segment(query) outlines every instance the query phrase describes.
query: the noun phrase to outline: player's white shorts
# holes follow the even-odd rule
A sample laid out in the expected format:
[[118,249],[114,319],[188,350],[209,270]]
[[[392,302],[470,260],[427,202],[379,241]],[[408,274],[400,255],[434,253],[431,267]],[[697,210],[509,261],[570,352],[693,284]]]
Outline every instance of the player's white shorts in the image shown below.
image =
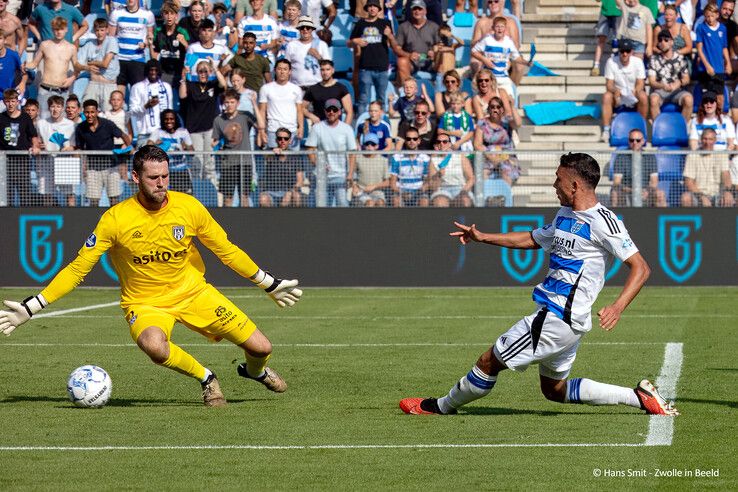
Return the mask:
[[567,378],[576,357],[576,351],[583,333],[575,331],[561,319],[544,307],[534,313],[521,319],[506,332],[497,339],[494,348],[494,355],[510,369],[523,372],[532,364],[539,364],[539,374],[553,379],[562,380]]

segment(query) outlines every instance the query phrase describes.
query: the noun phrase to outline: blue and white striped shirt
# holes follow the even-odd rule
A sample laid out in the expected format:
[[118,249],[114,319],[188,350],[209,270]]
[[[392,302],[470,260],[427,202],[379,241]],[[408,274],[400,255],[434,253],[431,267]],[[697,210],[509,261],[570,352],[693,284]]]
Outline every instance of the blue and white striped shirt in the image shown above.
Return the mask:
[[532,298],[539,306],[544,307],[569,324],[575,331],[586,332],[592,329],[591,308],[604,284],[606,273],[615,256],[623,262],[638,251],[623,223],[616,215],[599,203],[586,211],[574,211],[569,207],[561,207],[553,222],[532,232],[533,238],[550,256],[549,271],[545,279],[534,288]]
[[151,11],[139,8],[136,12],[131,13],[126,9],[116,9],[111,12],[109,20],[109,24],[114,27],[117,27],[116,34],[120,51],[119,59],[122,61],[130,61],[145,62],[145,49],[143,45],[146,42],[149,29],[153,30],[155,23],[154,16]]
[[498,41],[493,34],[488,34],[474,45],[471,51],[482,53],[484,56],[492,61],[493,65],[492,71],[496,78],[508,78],[508,71],[510,67],[510,61],[521,57],[513,41],[509,36],[505,36],[502,40]]
[[408,154],[396,154],[392,156],[390,163],[390,174],[398,177],[400,191],[416,191],[422,188],[424,178],[428,175],[430,156],[427,154],[418,154],[414,155]]

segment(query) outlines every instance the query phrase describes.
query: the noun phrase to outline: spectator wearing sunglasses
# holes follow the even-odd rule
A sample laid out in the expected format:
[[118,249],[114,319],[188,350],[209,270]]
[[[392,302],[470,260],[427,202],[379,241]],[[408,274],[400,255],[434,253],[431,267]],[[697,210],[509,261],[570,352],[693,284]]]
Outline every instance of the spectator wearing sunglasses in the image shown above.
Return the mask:
[[606,90],[602,98],[602,115],[603,129],[601,137],[602,142],[608,142],[610,135],[610,126],[615,108],[622,106],[630,108],[636,108],[643,118],[647,118],[648,100],[645,90],[645,81],[646,75],[643,61],[639,58],[633,56],[634,47],[632,42],[628,39],[621,39],[618,44],[618,56],[609,58],[605,68]]
[[[614,154],[611,162],[612,170],[612,185],[610,193],[611,206],[616,207],[632,206],[632,154]],[[641,154],[642,196],[643,206],[656,207],[667,207],[665,192],[658,187],[658,170],[655,153]],[[628,149],[634,152],[642,152],[646,144],[646,140],[642,132],[637,129],[633,129],[629,132],[628,143]]]
[[471,191],[475,183],[475,177],[471,163],[467,157],[458,153],[452,153],[451,138],[447,135],[439,134],[434,147],[439,153],[432,156],[430,165],[431,187],[437,188],[430,197],[432,207],[471,207],[473,203],[473,196]]
[[419,134],[420,139],[418,149],[423,150],[432,150],[438,129],[436,124],[431,121],[431,109],[426,101],[420,101],[415,105],[413,121],[405,121],[399,125],[398,132],[397,150],[402,150],[407,131],[411,128],[415,129]]
[[[394,207],[428,207],[430,202],[428,194],[429,186],[429,172],[430,156],[426,153],[415,152],[410,153],[395,154],[390,161],[390,186],[393,193],[392,203]],[[413,152],[419,150],[420,136],[417,128],[411,127],[407,130],[402,150]]]
[[[356,156],[352,154],[347,156],[346,152],[357,150],[357,146],[352,127],[341,121],[342,103],[336,99],[329,99],[324,106],[326,120],[321,121],[312,127],[305,144],[307,150],[320,151],[321,156],[311,151],[309,158],[318,171],[316,166],[324,166],[327,177],[327,206],[348,207],[347,186],[351,186],[356,163]],[[310,176],[311,183],[317,176]]]
[[650,113],[653,120],[660,114],[662,104],[673,103],[681,107],[684,120],[688,123],[691,117],[693,106],[693,97],[686,89],[690,82],[688,63],[685,58],[673,49],[674,42],[671,33],[667,30],[663,30],[658,34],[657,41],[660,51],[652,56],[649,61],[648,79],[651,90],[650,98]]
[[276,131],[276,146],[273,150],[274,155],[265,157],[263,172],[260,172],[259,181],[260,190],[259,201],[259,207],[301,207],[304,202],[301,190],[304,184],[304,177],[306,166],[302,155],[286,155],[290,150],[292,133],[289,129],[282,127]]

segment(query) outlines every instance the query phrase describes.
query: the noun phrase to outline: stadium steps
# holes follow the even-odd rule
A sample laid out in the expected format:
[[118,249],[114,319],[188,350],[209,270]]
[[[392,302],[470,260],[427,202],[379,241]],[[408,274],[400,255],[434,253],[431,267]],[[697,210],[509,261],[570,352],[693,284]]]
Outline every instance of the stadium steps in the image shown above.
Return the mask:
[[534,13],[526,13],[524,16],[524,21],[538,23],[585,23],[587,22],[596,23],[599,17],[599,6],[595,9],[588,9],[588,11],[580,11],[574,7],[563,6],[561,7],[544,7],[544,12],[538,10]]
[[517,130],[521,141],[534,142],[561,142],[564,140],[571,142],[594,143],[599,141],[601,130],[600,125],[524,125]]

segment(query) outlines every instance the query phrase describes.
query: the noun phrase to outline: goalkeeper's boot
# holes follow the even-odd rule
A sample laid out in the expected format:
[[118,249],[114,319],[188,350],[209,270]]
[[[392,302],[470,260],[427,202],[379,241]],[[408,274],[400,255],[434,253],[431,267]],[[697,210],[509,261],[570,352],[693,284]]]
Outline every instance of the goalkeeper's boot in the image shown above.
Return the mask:
[[222,392],[217,378],[215,374],[212,372],[205,382],[201,383],[202,389],[202,394],[205,406],[212,407],[222,407],[227,404],[226,400]]
[[[406,398],[400,401],[399,405],[402,411],[407,414],[418,415],[430,415],[435,414],[440,415],[444,415],[438,406],[437,399],[435,398]],[[457,414],[456,410],[452,409],[448,414]]]
[[237,371],[240,376],[260,382],[269,390],[278,393],[286,392],[287,385],[283,378],[275,371],[267,366],[263,375],[257,378],[250,376],[247,371],[247,363],[242,363],[237,367]]
[[643,379],[634,390],[640,402],[642,408],[648,415],[659,415],[676,416],[680,414],[677,409],[673,407],[671,403],[666,401],[658,392],[654,385],[648,379]]

